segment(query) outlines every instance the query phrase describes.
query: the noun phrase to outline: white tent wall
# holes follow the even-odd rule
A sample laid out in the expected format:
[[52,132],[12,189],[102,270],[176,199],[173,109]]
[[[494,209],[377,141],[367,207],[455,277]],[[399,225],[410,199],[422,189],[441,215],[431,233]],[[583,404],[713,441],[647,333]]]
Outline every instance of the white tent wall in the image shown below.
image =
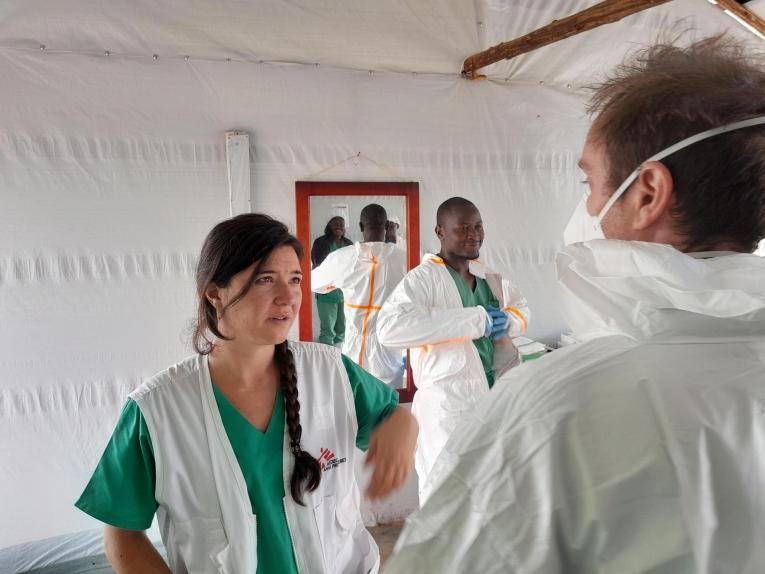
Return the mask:
[[299,88],[319,93],[307,110],[289,110],[282,125],[304,121],[301,138],[271,146],[263,141],[282,140],[282,135],[254,132],[253,206],[289,220],[294,217],[294,183],[361,151],[383,168],[362,161],[345,163],[321,175],[325,180],[392,180],[420,182],[421,250],[437,252],[438,246],[434,232],[436,207],[453,194],[468,197],[482,209],[487,231],[484,259],[515,279],[534,301],[534,290],[539,297],[531,335],[554,342],[562,325],[554,306],[544,305],[544,287],[554,285],[551,263],[566,219],[582,190],[578,185],[576,161],[587,123],[579,97],[570,90],[521,86],[512,91],[502,84],[466,82],[460,78],[391,76],[305,70],[295,80],[307,83]]
[[[396,180],[420,182],[421,250],[436,251],[435,209],[452,194],[470,198],[481,208],[488,234],[482,257],[514,280],[527,295],[533,314],[530,336],[553,343],[564,326],[559,315],[552,262],[567,217],[582,193],[576,161],[587,126],[580,86],[549,77],[539,86],[546,62],[509,80],[470,82],[443,70],[459,70],[460,59],[480,46],[473,10],[458,2],[445,3],[445,17],[429,26],[446,25],[455,46],[434,33],[419,36],[417,57],[410,61],[401,47],[384,57],[366,52],[350,55],[342,68],[343,41],[322,56],[336,67],[224,61],[245,52],[243,25],[230,10],[241,3],[191,2],[189,20],[174,27],[168,5],[184,12],[180,3],[136,3],[132,13],[104,14],[119,4],[100,3],[103,12],[88,13],[88,2],[69,3],[89,18],[74,19],[50,3],[16,1],[0,7],[0,197],[0,461],[0,571],[16,572],[91,553],[94,546],[58,543],[44,553],[31,542],[85,531],[92,542],[100,525],[73,507],[107,441],[126,394],[142,380],[191,353],[187,331],[194,314],[194,264],[205,233],[229,211],[224,135],[227,130],[245,130],[250,134],[252,206],[295,226],[294,185],[359,152],[372,161],[347,162],[316,177],[329,180]],[[592,2],[516,2],[518,18],[510,18],[501,6],[480,2],[478,12],[501,16],[506,40],[535,27],[526,20],[542,3],[559,16],[582,8]],[[250,21],[262,31],[278,27],[282,17],[304,30],[320,22],[324,36],[332,36],[332,14],[290,7],[268,26],[268,15],[284,3],[262,2],[269,10]],[[707,32],[734,25],[707,3],[677,0],[667,15],[704,14],[693,22]],[[130,34],[163,35],[178,57],[150,58],[154,45]],[[571,66],[552,75],[590,79],[602,69],[571,58]],[[621,30],[623,40],[652,38],[633,18],[612,28]],[[380,54],[402,41],[399,32],[374,36]],[[597,30],[574,44],[584,54],[599,44]],[[209,22],[223,15],[232,28],[231,42]],[[214,60],[182,57],[191,42]],[[353,11],[358,18],[368,15],[378,3],[363,2]],[[58,44],[72,53],[38,50],[37,43]],[[378,21],[381,31],[397,20],[387,12]],[[618,60],[631,46],[609,50],[609,60]],[[412,61],[423,66],[416,75],[409,72]],[[193,20],[208,27],[187,30]],[[396,10],[421,3],[404,1]],[[110,15],[118,24],[103,27]],[[554,62],[572,55],[565,49]],[[293,56],[302,49],[289,44]]]
[[0,491],[3,495],[2,547],[97,527],[97,523],[72,507],[106,443],[126,393],[144,378],[189,354],[187,330],[193,315],[193,266],[203,237],[213,223],[229,215],[223,132],[232,128],[248,130],[252,141],[252,207],[294,224],[294,183],[361,150],[389,171],[364,162],[346,164],[324,175],[330,178],[399,179],[420,181],[423,249],[437,249],[432,231],[436,206],[449,195],[464,195],[483,207],[489,236],[484,255],[518,282],[538,304],[535,332],[553,341],[561,325],[555,309],[551,262],[565,218],[579,195],[574,166],[585,123],[577,96],[570,91],[467,82],[457,77],[374,74],[316,68],[213,62],[161,61],[0,51],[0,76],[5,79],[0,184],[4,198],[0,229],[2,383],[0,423],[4,460],[14,461],[0,469]]

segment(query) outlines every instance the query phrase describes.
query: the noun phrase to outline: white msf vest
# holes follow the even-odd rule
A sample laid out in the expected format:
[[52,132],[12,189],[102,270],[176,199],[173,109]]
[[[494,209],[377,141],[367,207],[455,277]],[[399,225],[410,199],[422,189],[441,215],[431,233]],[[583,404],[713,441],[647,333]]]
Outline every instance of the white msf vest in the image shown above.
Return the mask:
[[[222,423],[213,392],[206,356],[193,356],[150,379],[129,395],[139,406],[146,421],[153,445],[156,468],[157,515],[171,570],[176,574],[199,573],[255,574],[257,567],[256,517],[252,513],[246,483]],[[290,494],[290,479],[294,463],[285,426],[283,457],[283,476],[286,496],[283,502],[300,574],[359,573],[378,572],[380,552],[361,519],[359,490],[354,476],[355,440],[358,426],[351,387],[338,350],[326,345],[290,342],[297,370],[303,449],[322,461],[322,482],[316,491],[304,494],[305,507],[295,504]]]

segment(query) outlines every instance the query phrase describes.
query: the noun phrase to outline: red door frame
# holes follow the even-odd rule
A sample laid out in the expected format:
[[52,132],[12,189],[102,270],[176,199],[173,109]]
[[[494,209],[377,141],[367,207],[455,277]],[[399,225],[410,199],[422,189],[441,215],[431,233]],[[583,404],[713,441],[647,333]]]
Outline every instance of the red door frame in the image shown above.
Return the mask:
[[[420,251],[419,183],[415,182],[313,182],[297,181],[296,186],[296,195],[297,237],[304,247],[306,252],[301,265],[305,279],[302,283],[303,304],[299,316],[299,338],[304,341],[313,341],[312,322],[312,307],[313,303],[310,282],[311,267],[310,254],[311,245],[310,236],[310,197],[315,196],[403,196],[406,202],[407,256],[409,270],[419,265]],[[401,402],[411,402],[416,389],[409,360],[407,360],[407,388],[398,389]]]

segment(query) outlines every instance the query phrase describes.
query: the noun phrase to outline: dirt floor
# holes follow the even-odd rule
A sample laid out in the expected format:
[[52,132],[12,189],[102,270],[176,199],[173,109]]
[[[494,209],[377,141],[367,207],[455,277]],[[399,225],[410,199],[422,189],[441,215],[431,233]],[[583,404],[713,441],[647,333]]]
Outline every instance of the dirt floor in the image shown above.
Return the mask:
[[379,525],[369,529],[380,549],[381,557],[381,564],[384,565],[391,553],[404,525],[404,521],[399,521],[394,523]]

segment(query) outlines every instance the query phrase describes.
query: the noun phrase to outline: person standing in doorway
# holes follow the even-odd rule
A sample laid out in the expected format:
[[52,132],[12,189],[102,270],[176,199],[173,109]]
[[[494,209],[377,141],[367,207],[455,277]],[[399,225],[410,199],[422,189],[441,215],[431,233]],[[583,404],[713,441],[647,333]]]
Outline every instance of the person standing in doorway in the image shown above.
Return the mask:
[[[320,329],[319,342],[330,345],[339,345],[344,342],[345,332],[345,318],[343,310],[343,304],[344,298],[342,290],[338,289],[331,292],[323,293],[317,293],[315,299],[320,322]],[[314,241],[311,252],[312,269],[320,266],[330,253],[353,244],[345,235],[346,230],[344,217],[336,216],[329,220],[322,235]]]
[[383,207],[377,204],[368,204],[361,212],[359,224],[364,241],[331,253],[322,264],[312,271],[311,284],[312,290],[318,293],[332,293],[336,290],[342,290],[345,297],[344,310],[345,314],[346,334],[343,352],[376,377],[395,388],[402,387],[404,368],[402,350],[386,348],[379,343],[376,329],[379,310],[406,273],[406,254],[394,244],[385,242],[386,232],[391,224]]
[[395,244],[402,249],[406,249],[406,239],[400,232],[400,228],[401,226],[399,218],[393,215],[389,221],[388,219],[385,236],[385,242]]
[[386,224],[385,237],[385,243],[389,243],[396,244],[397,242],[397,238],[396,231],[397,233],[397,228],[396,224],[392,220],[388,220]]

